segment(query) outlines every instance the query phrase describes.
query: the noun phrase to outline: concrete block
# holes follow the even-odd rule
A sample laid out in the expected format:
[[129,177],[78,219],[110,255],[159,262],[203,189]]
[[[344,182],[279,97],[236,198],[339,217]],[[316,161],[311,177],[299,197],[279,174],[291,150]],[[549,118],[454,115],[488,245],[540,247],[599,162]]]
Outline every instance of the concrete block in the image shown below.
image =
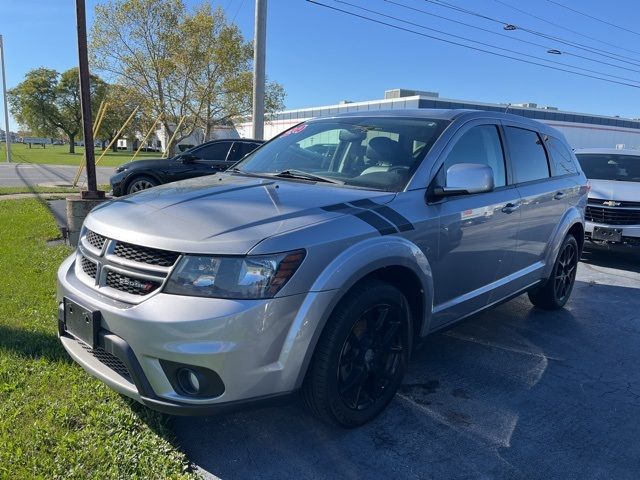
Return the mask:
[[83,222],[90,211],[95,207],[107,200],[106,198],[98,199],[84,199],[78,196],[66,198],[66,208],[68,235],[69,243],[74,246],[77,246],[80,232]]

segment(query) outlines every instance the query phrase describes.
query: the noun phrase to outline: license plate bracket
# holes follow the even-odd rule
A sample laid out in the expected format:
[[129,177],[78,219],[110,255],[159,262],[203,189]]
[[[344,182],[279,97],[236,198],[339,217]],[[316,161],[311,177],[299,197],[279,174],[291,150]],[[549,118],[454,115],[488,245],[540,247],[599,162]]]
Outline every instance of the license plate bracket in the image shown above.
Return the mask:
[[93,349],[97,346],[98,333],[100,326],[101,315],[99,311],[92,310],[66,297],[64,299],[64,317],[65,331],[73,336]]
[[597,240],[618,243],[622,241],[622,228],[615,228],[601,227],[595,226],[591,236],[593,240]]

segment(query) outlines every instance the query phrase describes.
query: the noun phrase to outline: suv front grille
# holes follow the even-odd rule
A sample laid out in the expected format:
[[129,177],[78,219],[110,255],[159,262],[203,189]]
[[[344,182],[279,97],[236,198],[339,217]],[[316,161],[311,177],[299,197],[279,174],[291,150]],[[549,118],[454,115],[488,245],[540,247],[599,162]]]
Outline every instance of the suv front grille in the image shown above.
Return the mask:
[[636,225],[640,224],[640,209],[618,208],[610,208],[587,205],[585,217],[587,221],[611,225]]
[[161,283],[145,279],[124,275],[111,270],[107,272],[106,285],[107,286],[117,290],[134,295],[148,295],[160,287]]
[[84,273],[91,277],[95,279],[97,275],[97,264],[94,262],[88,259],[84,256],[82,256],[81,259],[81,266]]
[[89,230],[86,235],[86,239],[89,244],[98,250],[102,250],[103,247],[106,241],[106,237],[105,237],[94,232]]
[[159,249],[127,243],[106,237],[88,229],[80,240],[76,257],[76,267],[79,279],[85,284],[107,296],[126,302],[134,304],[140,303],[147,296],[159,290],[165,281],[181,254],[177,252]]
[[168,267],[172,266],[180,255],[178,253],[169,251],[134,245],[123,242],[117,242],[114,252],[115,255],[122,258],[133,261],[147,264]]

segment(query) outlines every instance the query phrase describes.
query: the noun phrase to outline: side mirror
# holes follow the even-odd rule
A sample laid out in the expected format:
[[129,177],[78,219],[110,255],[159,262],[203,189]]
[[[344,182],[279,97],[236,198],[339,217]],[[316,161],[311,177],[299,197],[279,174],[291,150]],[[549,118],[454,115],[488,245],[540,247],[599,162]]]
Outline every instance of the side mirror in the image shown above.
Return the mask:
[[494,181],[494,177],[492,168],[485,164],[465,163],[461,163],[450,166],[446,173],[446,186],[436,186],[433,193],[438,197],[467,194],[474,194],[488,192],[493,190],[495,186]]
[[180,156],[180,157],[183,163],[190,163],[198,159],[198,157],[190,153],[185,153]]

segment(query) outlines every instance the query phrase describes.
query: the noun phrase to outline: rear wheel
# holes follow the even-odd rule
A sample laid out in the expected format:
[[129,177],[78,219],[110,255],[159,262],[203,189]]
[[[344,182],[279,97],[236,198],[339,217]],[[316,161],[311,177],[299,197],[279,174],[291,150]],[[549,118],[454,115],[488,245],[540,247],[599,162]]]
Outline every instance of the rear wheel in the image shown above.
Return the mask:
[[536,306],[545,309],[552,310],[562,308],[567,302],[574,286],[579,258],[579,249],[575,236],[568,234],[561,247],[550,277],[545,283],[528,293],[530,301]]
[[148,176],[138,176],[131,180],[128,185],[127,190],[127,194],[135,193],[139,191],[148,189],[158,185],[158,182],[154,179]]
[[403,294],[393,286],[379,281],[367,281],[359,285],[344,298],[331,315],[319,341],[303,387],[304,400],[313,413],[321,419],[348,428],[359,426],[376,417],[391,401],[400,385],[405,372],[409,356],[412,337],[410,314],[408,304]]

